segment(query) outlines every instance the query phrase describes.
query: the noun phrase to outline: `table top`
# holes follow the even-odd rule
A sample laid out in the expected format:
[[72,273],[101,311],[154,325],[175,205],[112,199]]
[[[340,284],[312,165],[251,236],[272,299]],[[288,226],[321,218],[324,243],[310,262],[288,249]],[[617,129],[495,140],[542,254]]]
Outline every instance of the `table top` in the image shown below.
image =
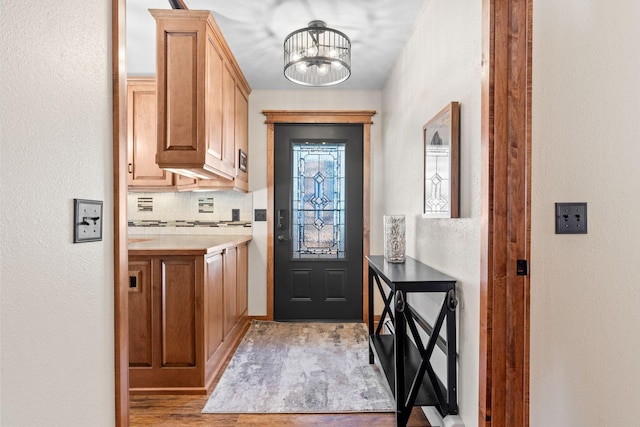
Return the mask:
[[385,282],[397,285],[408,284],[455,284],[456,280],[432,268],[425,264],[410,257],[406,257],[405,263],[390,263],[384,260],[384,257],[380,255],[372,255],[366,257],[369,263],[369,266],[377,272]]

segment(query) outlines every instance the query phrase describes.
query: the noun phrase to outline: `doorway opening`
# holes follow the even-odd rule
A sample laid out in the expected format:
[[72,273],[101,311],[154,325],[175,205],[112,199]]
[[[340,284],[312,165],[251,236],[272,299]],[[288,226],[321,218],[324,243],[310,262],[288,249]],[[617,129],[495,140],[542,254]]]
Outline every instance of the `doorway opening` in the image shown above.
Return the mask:
[[[481,308],[482,312],[479,420],[481,426],[501,425],[528,426],[528,357],[529,353],[528,318],[528,279],[516,278],[511,260],[521,254],[508,250],[511,242],[503,212],[494,212],[497,207],[503,208],[513,203],[513,216],[523,211],[517,232],[524,240],[525,255],[528,254],[530,199],[526,198],[513,202],[513,192],[503,191],[508,180],[509,160],[518,156],[509,153],[509,140],[519,140],[526,164],[518,166],[524,178],[516,183],[520,195],[528,193],[530,182],[530,157],[525,154],[531,150],[531,58],[532,0],[501,2],[483,0],[483,100],[482,104],[483,152],[482,165],[487,181],[483,185],[483,250]],[[129,415],[128,382],[127,267],[127,230],[126,197],[127,193],[126,126],[125,0],[112,0],[112,15],[114,214],[114,288],[115,420],[116,426],[127,426]],[[273,132],[275,123],[362,123],[364,139],[363,253],[369,253],[369,133],[373,111],[347,112],[305,112],[265,111],[268,129],[268,203],[273,207]],[[268,216],[267,318],[273,319],[273,211]],[[505,291],[514,280],[523,281],[522,294]],[[509,328],[511,319],[518,319],[518,328]],[[367,303],[363,305],[363,320],[368,319]],[[364,285],[363,302],[369,297]],[[507,301],[510,311],[503,309]],[[364,271],[364,283],[368,279]]]
[[276,124],[274,155],[274,194],[276,218],[273,232],[276,237],[274,255],[274,320],[301,321],[362,321],[362,273],[363,269],[362,154],[362,124]]
[[[358,284],[362,292],[359,304],[362,308],[360,317],[354,320],[366,322],[369,316],[367,304],[368,296],[368,272],[363,258],[369,254],[370,182],[370,147],[372,116],[377,113],[371,110],[361,111],[296,111],[268,110],[262,112],[266,116],[267,132],[267,184],[268,198],[267,223],[267,320],[274,320],[275,293],[275,251],[278,243],[275,231],[278,225],[275,210],[275,172],[276,161],[275,157],[276,127],[283,124],[294,125],[308,124],[313,125],[327,124],[336,127],[340,125],[355,125],[362,130],[362,157],[361,180],[362,196],[361,200],[362,208],[362,253],[360,257],[360,268],[362,275]],[[341,138],[332,138],[338,140]]]

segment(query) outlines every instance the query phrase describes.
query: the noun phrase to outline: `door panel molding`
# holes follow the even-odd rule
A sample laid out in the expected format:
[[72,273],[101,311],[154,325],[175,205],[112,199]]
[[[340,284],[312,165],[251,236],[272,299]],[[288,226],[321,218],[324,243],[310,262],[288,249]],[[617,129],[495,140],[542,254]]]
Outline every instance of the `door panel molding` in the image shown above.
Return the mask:
[[373,123],[371,117],[377,113],[373,110],[312,110],[300,111],[278,110],[263,110],[262,113],[266,116],[267,132],[267,231],[267,320],[274,320],[274,214],[273,210],[274,202],[274,142],[275,124],[286,123],[309,124],[363,124],[363,281],[362,285],[363,293],[363,322],[368,322],[368,271],[364,256],[369,255],[370,193],[370,128]]

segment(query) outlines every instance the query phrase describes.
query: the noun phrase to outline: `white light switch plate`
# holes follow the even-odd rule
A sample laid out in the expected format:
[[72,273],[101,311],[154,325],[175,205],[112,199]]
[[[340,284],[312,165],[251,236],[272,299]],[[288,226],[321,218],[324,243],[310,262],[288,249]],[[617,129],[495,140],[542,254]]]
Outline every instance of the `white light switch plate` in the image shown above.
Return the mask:
[[94,200],[74,199],[74,243],[78,243],[102,240],[102,222],[103,224],[102,210],[103,202]]

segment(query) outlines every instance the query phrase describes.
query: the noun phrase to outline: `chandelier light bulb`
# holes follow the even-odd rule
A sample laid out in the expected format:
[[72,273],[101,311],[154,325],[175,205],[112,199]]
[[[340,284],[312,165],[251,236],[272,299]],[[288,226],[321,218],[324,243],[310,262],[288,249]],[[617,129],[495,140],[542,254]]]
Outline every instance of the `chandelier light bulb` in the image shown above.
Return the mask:
[[325,76],[328,72],[329,71],[329,67],[327,64],[323,63],[317,66],[317,74],[321,76]]
[[317,55],[318,53],[318,47],[314,45],[312,45],[307,49],[306,56],[308,57],[312,57]]
[[297,71],[304,74],[307,71],[308,67],[306,63],[304,62],[302,62],[296,65],[296,67]]

